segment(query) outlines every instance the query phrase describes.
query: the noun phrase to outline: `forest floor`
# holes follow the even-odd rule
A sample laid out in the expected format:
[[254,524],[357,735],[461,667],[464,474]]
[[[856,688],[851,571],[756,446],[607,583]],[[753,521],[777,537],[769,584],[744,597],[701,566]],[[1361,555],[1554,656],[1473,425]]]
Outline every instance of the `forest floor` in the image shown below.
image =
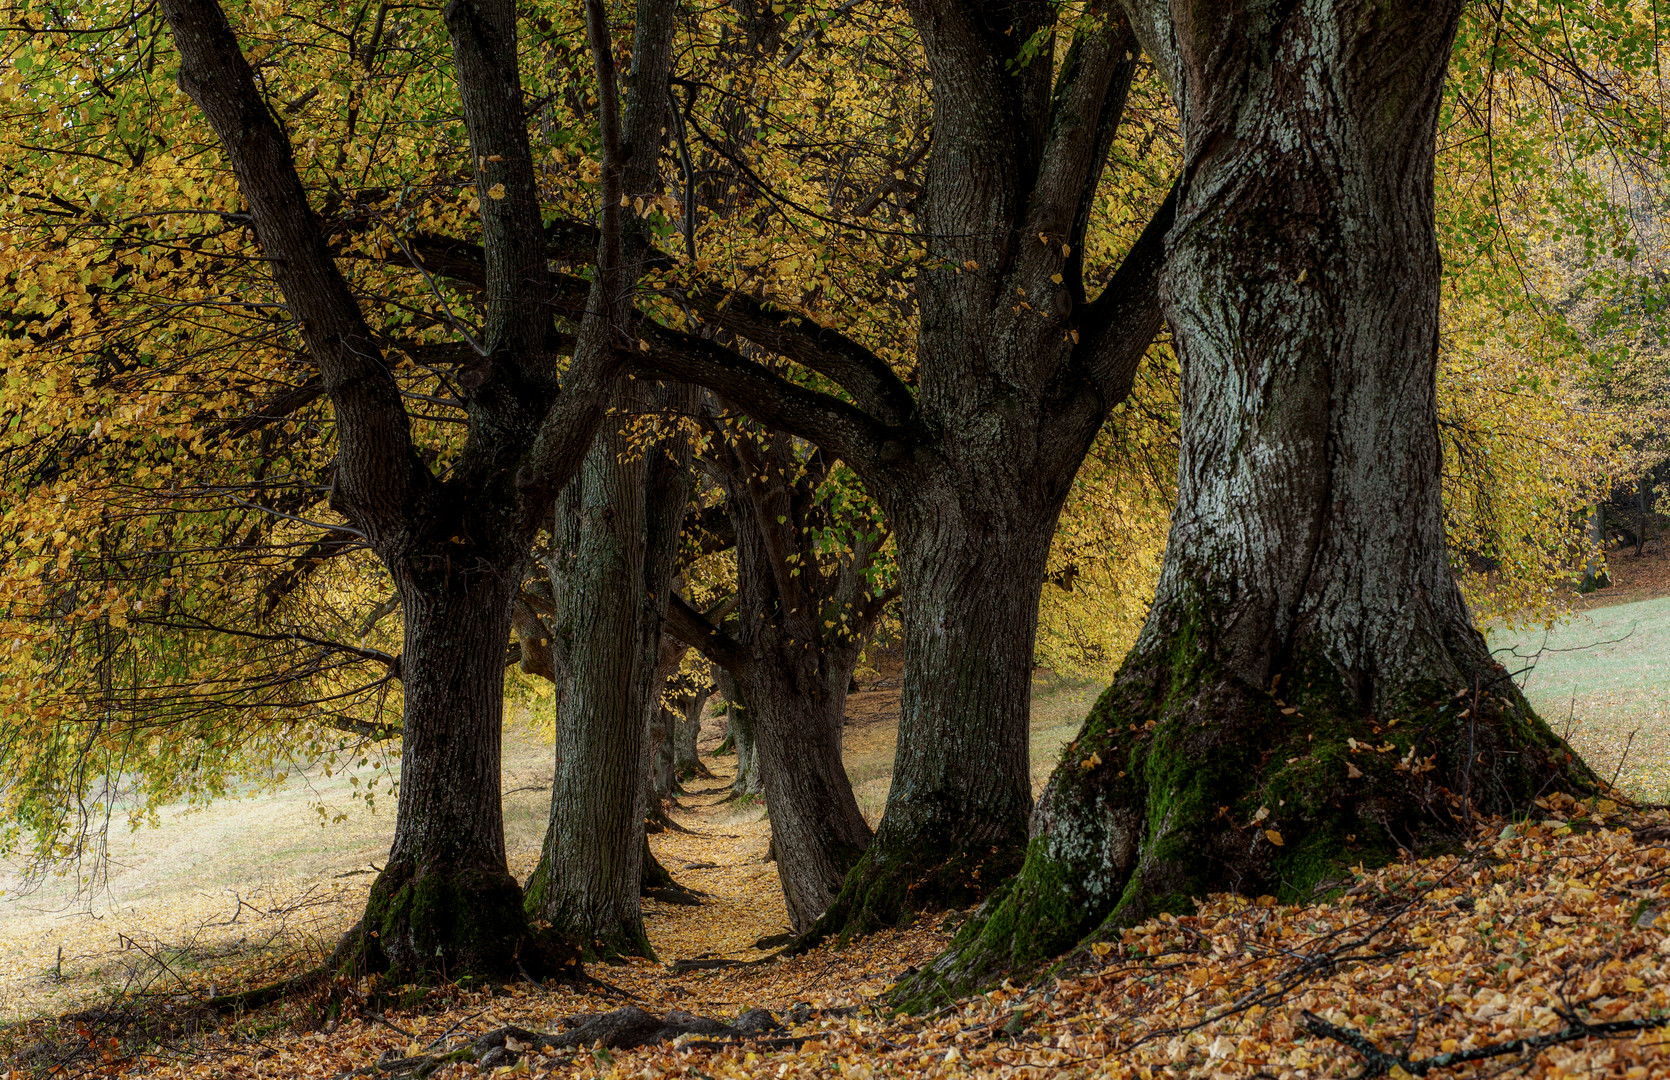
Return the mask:
[[[352,920],[386,842],[387,811],[305,829],[280,821],[331,819],[346,797],[340,774],[308,791],[265,792],[126,837],[101,907],[52,910],[44,891],[0,905],[0,987],[12,1024],[0,1030],[0,1076],[209,1077],[213,1078],[547,1076],[625,1080],[820,1077],[921,1080],[943,1077],[1264,1077],[1281,1080],[1367,1075],[1496,1076],[1645,1078],[1670,1075],[1670,1039],[1657,1027],[1670,1011],[1670,813],[1547,799],[1530,820],[1481,822],[1469,851],[1352,874],[1311,905],[1281,906],[1266,898],[1211,897],[1193,916],[1155,920],[1069,957],[1061,969],[911,1018],[888,1015],[879,995],[945,947],[961,915],[951,912],[838,949],[775,960],[757,941],[787,928],[774,866],[764,861],[770,829],[759,808],[725,800],[731,757],[707,757],[715,777],[695,781],[673,817],[685,828],[651,837],[657,856],[681,881],[708,894],[697,908],[646,901],[646,924],[660,960],[592,968],[593,984],[436,989],[393,1006],[375,1003],[370,982],[299,998],[251,1015],[218,1016],[206,999],[306,968]],[[751,1008],[769,1009],[780,1028],[747,1038],[731,1028],[634,1049],[579,1033],[542,1041],[582,1017],[628,1007],[677,1023],[685,1012],[729,1023]],[[548,748],[534,733],[512,738],[505,783],[513,869],[525,875],[537,853]],[[1095,688],[1046,680],[1034,704],[1035,770],[1043,777]],[[886,686],[854,697],[847,751],[856,782],[892,749]],[[452,1059],[490,1054],[486,1065]]]
[[[320,953],[355,919],[388,846],[393,821],[391,800],[378,801],[373,812],[358,796],[370,780],[398,771],[398,750],[394,757],[294,770],[282,785],[249,784],[241,796],[203,807],[173,807],[132,831],[119,818],[109,831],[102,860],[87,859],[86,874],[30,880],[17,865],[0,862],[0,1025],[81,1008],[126,989],[177,977],[209,987],[222,969]],[[679,881],[713,894],[700,911],[649,902],[648,932],[658,951],[673,958],[718,951],[730,955],[758,938],[788,929],[774,866],[761,861],[770,837],[762,806],[727,804],[715,793],[690,800],[708,849],[684,850],[691,838],[672,832],[651,839]],[[552,771],[550,734],[529,718],[540,712],[538,701],[523,700],[506,732],[503,783],[508,860],[520,880],[534,869],[546,824]],[[874,684],[850,696],[844,755],[863,810],[873,825],[878,821],[890,785],[900,697],[896,662],[882,664]],[[1099,691],[1099,685],[1043,674],[1035,685],[1032,737],[1034,788],[1040,788]],[[705,753],[718,743],[722,720],[711,718],[703,743]],[[734,756],[712,759],[714,769],[734,768]],[[696,790],[719,786],[715,780],[696,782]]]

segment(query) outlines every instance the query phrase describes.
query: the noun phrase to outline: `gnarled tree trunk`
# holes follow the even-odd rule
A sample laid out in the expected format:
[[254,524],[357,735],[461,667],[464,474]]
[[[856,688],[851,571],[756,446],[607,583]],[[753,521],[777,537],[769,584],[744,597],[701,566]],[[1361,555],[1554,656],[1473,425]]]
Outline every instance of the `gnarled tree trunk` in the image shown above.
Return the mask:
[[707,703],[714,691],[713,683],[705,676],[698,676],[687,690],[679,703],[681,707],[674,725],[674,773],[678,782],[701,776],[711,778],[712,774],[701,760],[698,747],[702,719]]
[[1173,25],[1163,4],[1133,4],[1139,24],[1171,71],[1184,122],[1189,179],[1170,240],[1161,294],[1182,362],[1184,408],[1179,500],[1155,603],[1137,645],[1065,754],[1035,812],[1026,865],[1001,898],[963,928],[950,951],[902,992],[907,1001],[962,990],[1058,954],[1100,927],[1107,933],[1222,889],[1303,898],[1353,865],[1466,838],[1470,813],[1520,809],[1542,790],[1590,786],[1593,777],[1527,705],[1471,624],[1447,557],[1442,516],[1435,395],[1440,271],[1433,217],[1433,138],[1443,75],[1460,5],[1303,0],[1282,10],[1227,3]]
[[876,838],[825,924],[847,936],[866,933],[920,910],[964,906],[978,899],[1020,866],[1032,804],[1029,752],[1030,692],[1039,595],[1055,521],[1070,478],[1056,477],[1055,491],[997,490],[1012,450],[993,447],[963,492],[967,510],[946,512],[958,502],[925,500],[938,514],[911,503],[900,511],[897,521],[905,652],[902,709],[892,783]]

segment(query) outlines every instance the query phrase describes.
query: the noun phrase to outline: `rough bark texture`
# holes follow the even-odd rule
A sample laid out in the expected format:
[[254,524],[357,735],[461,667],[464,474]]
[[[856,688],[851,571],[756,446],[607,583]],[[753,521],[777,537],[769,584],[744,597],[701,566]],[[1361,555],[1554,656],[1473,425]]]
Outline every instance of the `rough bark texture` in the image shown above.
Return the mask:
[[623,432],[604,432],[581,469],[581,515],[578,551],[552,581],[563,607],[559,622],[568,641],[568,679],[558,695],[562,708],[556,720],[556,765],[549,822],[539,863],[527,884],[529,914],[598,955],[652,955],[638,905],[645,806],[643,782],[647,731],[640,665],[644,594],[644,495],[642,458],[631,453]]
[[[582,466],[581,525],[572,570],[552,585],[565,602],[562,622],[568,644],[568,681],[558,695],[556,770],[550,819],[540,861],[528,883],[527,909],[538,921],[575,940],[589,955],[654,955],[643,929],[639,900],[644,846],[646,743],[660,609],[665,606],[666,544],[646,514],[646,460],[623,431],[611,428],[601,433]],[[586,22],[600,89],[600,124],[604,138],[602,240],[575,356],[616,348],[635,322],[630,290],[645,268],[650,248],[642,222],[618,214],[622,201],[658,193],[657,157],[664,137],[667,85],[672,63],[672,9],[662,0],[640,0],[622,115],[616,120],[615,67],[605,5],[588,0]],[[652,404],[656,391],[632,380],[619,381],[614,402],[629,416]]]
[[621,365],[613,347],[575,356],[558,388],[552,299],[517,65],[515,4],[510,0],[458,0],[445,10],[461,107],[480,191],[502,184],[504,199],[481,199],[480,272],[485,291],[483,356],[460,374],[470,438],[442,475],[431,471],[413,440],[400,388],[331,252],[323,222],[311,209],[291,151],[223,12],[214,0],[171,0],[162,7],[180,53],[180,82],[213,127],[244,196],[265,258],[333,406],[336,447],[331,503],[366,539],[395,579],[406,620],[400,669],[405,689],[403,779],[394,843],[349,953],[357,964],[392,967],[399,977],[514,975],[520,942],[529,937],[517,888],[504,867],[502,825],[497,805],[500,691],[517,571],[554,495],[574,472],[601,416],[601,395]]
[[877,835],[818,932],[864,933],[924,909],[968,904],[1017,869],[1032,805],[1028,751],[1030,681],[1039,594],[1054,526],[1079,464],[1110,408],[1128,393],[1137,362],[1159,325],[1153,273],[1168,206],[1101,297],[1088,303],[1082,283],[1082,241],[1107,148],[1121,117],[1138,46],[1122,19],[1112,17],[1074,39],[1052,85],[1053,65],[1014,54],[1055,12],[1046,6],[1015,5],[998,14],[979,5],[918,0],[910,5],[933,75],[935,129],[919,222],[940,265],[919,277],[919,389],[907,435],[887,469],[859,467],[884,506],[897,538],[905,654],[902,709],[892,788]]
[[727,740],[737,759],[736,771],[733,781],[730,799],[756,798],[763,795],[752,715],[733,677],[721,667],[716,673],[716,681],[724,703],[728,729]]
[[521,917],[521,890],[505,867],[499,757],[502,715],[502,643],[508,635],[509,601],[505,580],[493,574],[458,570],[450,582],[441,567],[425,567],[399,581],[405,627],[406,679],[401,779],[394,840],[385,868],[374,884],[365,919],[361,961],[367,969],[417,974],[434,969],[440,974],[513,971],[529,933]]
[[[883,533],[867,520],[845,520],[817,495],[828,470],[827,458],[817,453],[801,461],[790,435],[716,425],[709,446],[709,466],[723,486],[735,537],[737,580],[736,620],[728,633],[676,600],[669,614],[670,628],[730,674],[747,705],[737,730],[753,737],[772,827],[772,845],[792,925],[802,931],[827,909],[872,836],[859,809],[841,759],[846,691],[863,644],[891,591],[872,587],[868,573]],[[838,557],[818,550],[817,539],[838,528],[851,532],[851,547]],[[740,780],[746,743],[738,738]]]
[[1193,897],[1219,889],[1302,898],[1349,866],[1464,838],[1470,814],[1513,811],[1552,787],[1586,788],[1594,778],[1528,707],[1471,624],[1448,561],[1442,522],[1435,393],[1439,273],[1432,190],[1435,113],[1460,2],[1396,5],[1307,0],[1280,8],[1228,3],[1137,24],[1161,27],[1151,44],[1172,73],[1185,128],[1188,182],[1172,234],[1161,294],[1182,361],[1184,411],[1179,504],[1153,609],[1138,643],[1057,768],[1035,812],[1024,870],[961,931],[949,952],[901,991],[901,1000],[923,1004],[1055,957],[1100,926],[1107,933],[1162,912],[1187,912]]
[[702,719],[707,703],[714,691],[713,683],[704,675],[694,680],[694,685],[684,688],[679,703],[681,707],[674,723],[674,772],[676,780],[683,781],[698,777],[712,777],[712,773],[701,760],[698,748]]

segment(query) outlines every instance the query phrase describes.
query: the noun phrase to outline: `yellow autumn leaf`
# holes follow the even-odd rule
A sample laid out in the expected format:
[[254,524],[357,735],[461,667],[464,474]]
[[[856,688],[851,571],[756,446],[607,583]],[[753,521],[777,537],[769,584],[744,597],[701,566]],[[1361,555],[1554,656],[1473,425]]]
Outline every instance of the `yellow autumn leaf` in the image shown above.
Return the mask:
[[495,200],[500,200],[506,197],[506,190],[503,183],[497,183],[487,190],[488,197]]
[[1280,832],[1274,829],[1267,829],[1264,833],[1265,837],[1274,845],[1283,847],[1285,842]]

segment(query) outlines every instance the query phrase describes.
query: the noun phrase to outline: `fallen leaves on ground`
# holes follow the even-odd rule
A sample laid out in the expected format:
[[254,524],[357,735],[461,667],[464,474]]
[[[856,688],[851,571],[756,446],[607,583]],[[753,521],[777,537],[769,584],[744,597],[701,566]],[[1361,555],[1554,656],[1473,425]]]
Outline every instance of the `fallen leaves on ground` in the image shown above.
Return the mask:
[[[281,1019],[249,1017],[204,1037],[151,1048],[135,1058],[84,1024],[93,1047],[66,1071],[137,1077],[417,1076],[420,1063],[435,1077],[548,1075],[603,1080],[798,1076],[905,1077],[1309,1078],[1411,1074],[1400,1062],[1446,1077],[1491,1077],[1510,1065],[1526,1076],[1643,1078],[1670,1074],[1667,1032],[1649,1028],[1604,1038],[1601,1025],[1649,1024],[1670,1015],[1670,814],[1545,799],[1534,821],[1481,823],[1473,851],[1354,874],[1328,902],[1282,907],[1269,898],[1213,897],[1193,915],[1158,919],[1078,949],[1055,975],[942,1006],[922,1017],[889,1017],[878,997],[894,980],[932,957],[949,939],[932,921],[834,949],[743,967],[676,974],[650,961],[593,970],[610,988],[512,986],[475,991],[442,988],[403,1012],[347,1014],[333,1021],[293,1002]],[[684,820],[704,836],[670,833],[656,838],[659,857],[698,888],[775,891],[774,874],[757,873],[764,835],[725,807],[704,806]],[[664,960],[689,957],[688,949],[758,956],[742,939],[779,929],[780,901],[650,912],[651,925],[688,918],[675,937],[657,934]],[[535,1036],[623,1006],[637,1007],[687,1033],[670,1042],[634,1050],[548,1044]],[[729,1024],[754,1007],[771,1010],[782,1025],[767,1035],[709,1038],[679,1027],[704,1016]],[[1441,1070],[1422,1060],[1541,1036],[1548,1045]],[[461,1059],[488,1032],[500,1032],[489,1068]],[[1368,1054],[1381,1054],[1380,1073],[1363,1071]]]

